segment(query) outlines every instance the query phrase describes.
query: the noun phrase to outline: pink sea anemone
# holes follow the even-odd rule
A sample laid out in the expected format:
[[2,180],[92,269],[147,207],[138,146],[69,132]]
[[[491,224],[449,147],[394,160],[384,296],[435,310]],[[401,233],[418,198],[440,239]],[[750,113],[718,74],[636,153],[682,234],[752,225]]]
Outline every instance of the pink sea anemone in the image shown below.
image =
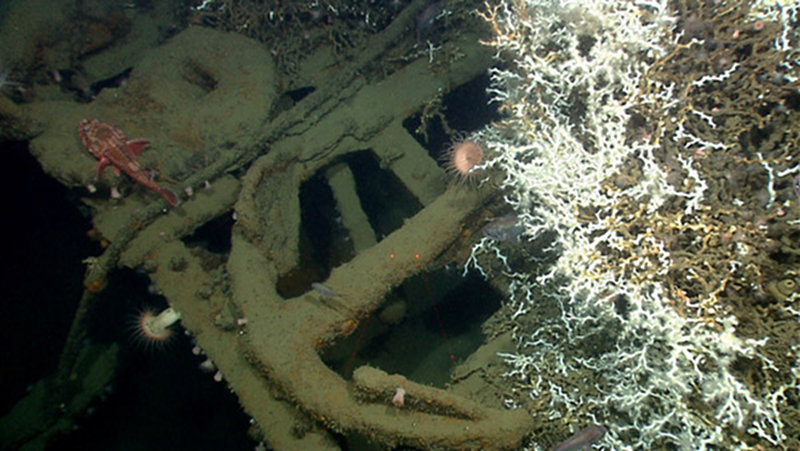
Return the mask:
[[484,160],[485,153],[483,147],[477,141],[467,138],[458,138],[451,144],[446,153],[445,168],[447,172],[462,181],[472,181],[480,172],[477,168]]
[[396,390],[395,394],[392,399],[392,404],[396,406],[397,407],[403,407],[404,405],[404,398],[406,391],[401,387],[397,387]]

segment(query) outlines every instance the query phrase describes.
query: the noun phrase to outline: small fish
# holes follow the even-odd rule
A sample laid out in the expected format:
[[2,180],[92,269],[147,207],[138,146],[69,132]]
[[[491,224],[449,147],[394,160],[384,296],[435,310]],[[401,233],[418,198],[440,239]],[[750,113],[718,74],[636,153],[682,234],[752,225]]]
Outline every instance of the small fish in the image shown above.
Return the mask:
[[435,2],[432,2],[415,17],[417,42],[421,43],[422,37],[430,31],[438,15],[442,12],[442,7],[439,1]]
[[331,308],[338,311],[346,312],[349,314],[354,313],[350,306],[348,300],[337,292],[323,284],[314,282],[311,286],[313,290],[322,296],[321,302],[327,305]]
[[585,447],[594,443],[601,439],[606,434],[606,430],[605,426],[592,424],[578,431],[566,440],[560,443],[553,448],[552,451],[575,451],[585,449]]
[[514,213],[510,213],[493,220],[483,228],[484,235],[496,241],[504,241],[519,240],[519,238],[525,230],[523,226],[518,223],[518,216]]
[[320,283],[315,282],[311,284],[313,290],[320,294],[325,298],[338,297],[342,296],[332,289]]

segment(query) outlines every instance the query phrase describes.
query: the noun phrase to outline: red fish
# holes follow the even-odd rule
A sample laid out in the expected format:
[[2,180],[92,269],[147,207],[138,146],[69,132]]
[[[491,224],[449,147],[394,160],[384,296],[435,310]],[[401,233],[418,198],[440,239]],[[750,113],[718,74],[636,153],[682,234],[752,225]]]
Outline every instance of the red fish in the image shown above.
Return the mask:
[[101,122],[94,119],[84,119],[79,123],[78,130],[82,141],[92,155],[98,159],[96,179],[101,175],[104,168],[110,164],[114,166],[115,174],[119,175],[120,170],[124,172],[138,183],[160,194],[170,205],[174,206],[178,205],[178,197],[171,191],[161,187],[152,179],[151,175],[137,160],[137,156],[145,146],[149,144],[149,140],[143,139],[127,140],[123,132],[118,128],[110,124]]

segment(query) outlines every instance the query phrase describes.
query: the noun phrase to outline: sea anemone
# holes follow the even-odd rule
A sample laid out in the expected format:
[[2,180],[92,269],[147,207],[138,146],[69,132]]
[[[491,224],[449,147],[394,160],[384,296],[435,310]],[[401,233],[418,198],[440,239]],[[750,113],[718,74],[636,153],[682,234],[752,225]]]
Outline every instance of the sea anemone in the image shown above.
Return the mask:
[[146,347],[159,346],[167,342],[172,334],[170,327],[180,319],[180,315],[177,311],[170,307],[162,311],[156,315],[151,309],[146,309],[137,316],[135,327],[135,333],[137,340],[143,343]]
[[481,144],[473,139],[462,137],[458,137],[449,147],[445,154],[444,164],[446,171],[460,181],[473,182],[481,173],[479,166],[484,160],[485,153]]
[[406,392],[402,387],[397,387],[394,395],[392,399],[392,404],[396,406],[397,407],[403,407],[404,405],[404,399]]

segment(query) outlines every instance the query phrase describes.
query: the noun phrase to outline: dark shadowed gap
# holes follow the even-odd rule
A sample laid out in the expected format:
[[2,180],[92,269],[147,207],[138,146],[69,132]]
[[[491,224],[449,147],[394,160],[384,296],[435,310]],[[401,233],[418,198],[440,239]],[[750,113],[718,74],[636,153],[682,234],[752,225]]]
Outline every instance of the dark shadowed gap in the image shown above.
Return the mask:
[[299,193],[301,216],[301,222],[299,240],[299,258],[298,265],[287,273],[280,276],[276,286],[278,293],[283,297],[288,299],[309,291],[313,282],[318,282],[327,278],[332,268],[353,257],[352,248],[347,239],[347,232],[341,226],[341,216],[336,206],[332,192],[324,175],[326,167],[321,169],[312,177],[301,184]]
[[189,247],[200,247],[211,253],[228,255],[231,249],[231,234],[234,222],[231,212],[226,212],[197,228],[192,234],[187,236],[182,239],[183,243]]
[[363,151],[351,154],[348,163],[355,178],[358,196],[362,207],[379,241],[402,226],[407,219],[412,217],[421,210],[422,206],[400,180],[390,171],[381,168],[378,160],[372,151]]
[[[389,373],[401,374],[417,382],[443,387],[448,380],[453,364],[449,354],[453,352],[456,362],[461,361],[473,353],[485,340],[480,326],[500,307],[502,296],[478,276],[470,275],[465,278],[455,272],[444,270],[437,270],[412,277],[390,293],[380,309],[365,319],[351,335],[325,351],[323,359],[330,367],[346,378],[350,378],[354,369],[366,364],[380,368]],[[441,322],[437,319],[434,307],[439,311]]]
[[100,253],[100,247],[86,236],[92,224],[81,214],[79,206],[68,189],[44,173],[39,164],[28,152],[27,142],[5,142],[0,149],[3,159],[0,169],[0,192],[3,196],[4,216],[4,232],[0,240],[4,265],[0,275],[0,300],[0,339],[4,345],[0,349],[0,414],[7,412],[15,402],[25,394],[28,385],[54,371],[83,288],[82,284],[85,267],[82,259]]
[[366,150],[348,154],[317,171],[314,176],[305,181],[300,188],[301,226],[299,240],[299,261],[297,266],[279,278],[276,286],[279,294],[288,299],[310,291],[312,282],[322,282],[328,277],[332,269],[350,260],[355,256],[348,232],[342,224],[342,217],[324,173],[335,164],[346,163],[354,177],[359,206],[364,212],[378,240],[401,227],[406,219],[411,217],[421,209],[421,205],[394,174],[380,167],[378,160],[372,151]]

